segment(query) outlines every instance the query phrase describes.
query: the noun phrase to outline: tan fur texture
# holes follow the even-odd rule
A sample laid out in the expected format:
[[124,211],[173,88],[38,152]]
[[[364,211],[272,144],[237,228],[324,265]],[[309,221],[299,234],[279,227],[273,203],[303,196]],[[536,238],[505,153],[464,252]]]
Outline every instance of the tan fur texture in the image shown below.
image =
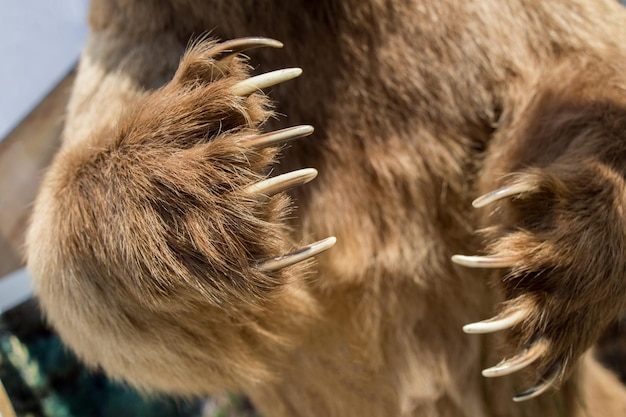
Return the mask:
[[[201,396],[230,389],[247,393],[265,416],[499,416],[623,416],[626,412],[626,390],[592,359],[578,360],[623,309],[626,298],[626,198],[624,179],[626,172],[626,11],[614,1],[496,0],[437,1],[367,0],[221,1],[92,0],[92,32],[82,58],[66,124],[64,144],[47,174],[36,204],[28,239],[28,261],[45,314],[69,346],[87,363],[143,389]],[[259,72],[292,66],[303,67],[304,76],[269,89],[269,96],[236,97],[230,89],[253,71],[242,57],[224,61],[215,55],[214,41],[196,38],[207,31],[218,40],[265,35],[285,42],[284,50],[264,49],[248,53]],[[248,194],[245,188],[265,177],[309,166],[321,172],[315,182],[269,199]],[[258,268],[258,262],[330,235],[338,236],[337,246],[316,260],[269,273]],[[545,340],[550,349],[525,374],[485,380],[479,371],[539,340]],[[283,149],[254,149],[245,142],[259,133],[301,123],[314,124],[317,133]],[[522,306],[531,312],[523,323],[499,334],[482,337],[463,334],[462,325]],[[453,253],[505,255],[514,260],[513,268],[494,271],[462,268],[449,261]],[[520,405],[510,398],[560,364],[559,389]],[[514,182],[532,186],[532,191],[476,211],[470,203],[477,196]]]

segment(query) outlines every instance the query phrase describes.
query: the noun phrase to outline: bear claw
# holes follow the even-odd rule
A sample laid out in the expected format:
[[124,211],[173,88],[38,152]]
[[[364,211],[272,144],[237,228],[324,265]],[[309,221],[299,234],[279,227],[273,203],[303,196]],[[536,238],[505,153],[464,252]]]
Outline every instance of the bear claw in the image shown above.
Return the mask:
[[465,325],[463,328],[463,332],[470,334],[479,334],[490,333],[507,329],[516,325],[523,321],[527,316],[527,312],[523,310],[519,310],[508,314],[500,314],[490,319]]
[[240,38],[227,41],[217,44],[212,51],[215,55],[224,53],[225,55],[219,59],[225,60],[244,51],[261,47],[283,48],[283,42],[269,38],[259,37],[247,37],[245,38]]
[[278,256],[268,260],[258,263],[258,268],[265,272],[271,272],[286,267],[305,260],[323,252],[331,248],[336,242],[336,237],[329,237],[327,238],[306,246],[288,254]]
[[466,267],[475,268],[505,268],[513,266],[513,261],[509,258],[501,256],[476,256],[458,255],[458,254],[452,256],[451,260],[455,263]]
[[522,369],[530,365],[543,355],[545,354],[548,349],[548,344],[544,341],[538,341],[529,348],[526,349],[512,358],[504,361],[490,368],[485,369],[482,371],[482,375],[488,378],[509,375]]
[[560,365],[557,365],[555,370],[546,378],[539,383],[524,392],[513,397],[513,402],[520,402],[528,400],[537,397],[542,394],[555,385],[560,376],[562,368]]
[[475,199],[472,203],[473,207],[480,208],[488,205],[504,198],[532,191],[536,188],[534,185],[526,183],[516,183],[490,192],[479,197]]
[[300,125],[271,132],[256,136],[254,138],[248,139],[243,142],[244,145],[254,148],[259,149],[271,146],[275,146],[281,143],[311,135],[314,131],[313,127],[309,125]]
[[287,68],[273,71],[252,77],[238,83],[232,87],[232,93],[238,96],[245,97],[265,88],[296,78],[302,74],[302,69],[298,68]]
[[318,173],[316,169],[310,168],[305,168],[276,176],[256,183],[247,187],[245,191],[251,194],[260,194],[265,197],[269,197],[273,195],[294,187],[308,183],[316,177]]

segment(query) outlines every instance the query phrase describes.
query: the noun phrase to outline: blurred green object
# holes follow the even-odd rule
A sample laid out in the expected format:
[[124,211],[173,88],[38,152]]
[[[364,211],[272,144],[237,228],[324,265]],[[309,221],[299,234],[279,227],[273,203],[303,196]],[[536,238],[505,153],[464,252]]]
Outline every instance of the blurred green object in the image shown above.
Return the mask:
[[[94,373],[85,369],[63,345],[57,335],[52,332],[41,322],[39,309],[34,301],[30,301],[0,316],[0,377],[12,402],[18,417],[144,417],[199,417],[203,415],[203,404],[199,401],[185,401],[162,397],[146,397],[123,385],[109,380],[101,374]],[[217,414],[223,410],[216,410]]]

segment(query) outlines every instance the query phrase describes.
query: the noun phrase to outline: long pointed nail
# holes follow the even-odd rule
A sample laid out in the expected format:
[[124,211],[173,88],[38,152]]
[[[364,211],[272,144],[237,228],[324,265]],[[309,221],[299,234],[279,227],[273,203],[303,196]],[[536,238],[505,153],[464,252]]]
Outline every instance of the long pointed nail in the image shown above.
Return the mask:
[[514,402],[520,402],[528,400],[537,397],[542,394],[554,385],[557,381],[560,375],[561,371],[561,366],[558,366],[555,371],[540,383],[520,394],[519,394],[512,398]]
[[263,47],[282,48],[284,43],[274,39],[262,37],[245,37],[222,42],[213,47],[212,51],[216,56],[221,53],[225,55],[219,59],[224,59],[243,52],[247,50]]
[[305,260],[323,252],[331,248],[336,242],[336,237],[329,237],[302,248],[294,252],[276,257],[258,264],[258,268],[266,272],[274,271],[294,264]]
[[523,310],[518,310],[508,314],[498,315],[490,319],[465,325],[463,328],[463,332],[470,334],[483,334],[495,332],[510,328],[522,322],[527,316],[527,311]]
[[493,367],[482,370],[482,375],[485,377],[496,377],[508,375],[522,369],[531,364],[544,354],[547,349],[547,343],[540,341],[534,344],[529,348],[519,354],[508,360],[506,360]]
[[303,71],[299,68],[289,68],[274,71],[249,78],[233,86],[231,91],[236,95],[244,97],[268,87],[290,80],[299,76]]
[[301,125],[267,133],[254,137],[243,142],[246,146],[253,147],[258,149],[270,146],[274,146],[287,141],[311,135],[314,130],[313,126],[307,125]]
[[286,190],[295,186],[306,184],[315,178],[318,174],[317,170],[310,168],[306,168],[279,175],[259,182],[247,187],[246,192],[250,194],[258,194],[266,196],[270,196]]
[[535,187],[530,184],[522,183],[518,183],[495,190],[475,199],[471,204],[476,208],[483,207],[501,199],[523,193],[532,191]]
[[456,263],[456,264],[472,268],[505,268],[513,266],[514,263],[511,258],[504,257],[500,256],[474,256],[458,255],[458,254],[451,257],[452,262]]

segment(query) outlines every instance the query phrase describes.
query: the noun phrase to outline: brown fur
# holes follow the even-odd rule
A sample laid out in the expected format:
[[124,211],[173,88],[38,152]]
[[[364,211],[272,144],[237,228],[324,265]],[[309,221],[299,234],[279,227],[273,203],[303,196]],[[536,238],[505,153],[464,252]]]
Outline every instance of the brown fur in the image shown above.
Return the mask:
[[[28,239],[28,260],[44,310],[65,341],[88,363],[144,389],[199,396],[226,389],[245,391],[267,416],[497,416],[624,416],[626,394],[615,378],[589,359],[575,363],[623,308],[626,301],[624,195],[626,116],[626,13],[615,1],[341,1],[235,2],[92,1],[92,32],[81,63],[67,122],[63,147],[48,173],[38,199]],[[250,73],[244,61],[236,59],[226,65],[214,60],[209,41],[198,41],[186,52],[176,73],[177,60],[193,36],[209,30],[220,40],[260,34],[285,41],[285,50],[262,50],[251,54],[261,70],[301,65],[305,76],[271,89],[275,114],[260,94],[244,99],[232,96],[229,88]],[[494,274],[507,308],[528,305],[533,312],[523,324],[505,333],[508,348],[497,352],[498,336],[465,336],[461,325],[491,316],[500,298],[483,270],[469,270],[450,263],[451,254],[481,252],[515,255],[516,267]],[[286,196],[258,202],[243,189],[266,175],[306,166],[319,168],[318,180]],[[543,337],[551,347],[529,376],[483,380],[479,370]],[[254,263],[330,234],[338,237],[338,246],[318,258],[317,266],[302,265],[267,274]],[[299,123],[314,123],[317,134],[284,150],[278,166],[276,150],[253,151],[243,141],[261,131]],[[561,389],[524,404],[513,404],[509,398],[557,363],[565,364]],[[499,203],[495,209],[471,210],[470,200],[511,181],[530,181],[537,191]]]

